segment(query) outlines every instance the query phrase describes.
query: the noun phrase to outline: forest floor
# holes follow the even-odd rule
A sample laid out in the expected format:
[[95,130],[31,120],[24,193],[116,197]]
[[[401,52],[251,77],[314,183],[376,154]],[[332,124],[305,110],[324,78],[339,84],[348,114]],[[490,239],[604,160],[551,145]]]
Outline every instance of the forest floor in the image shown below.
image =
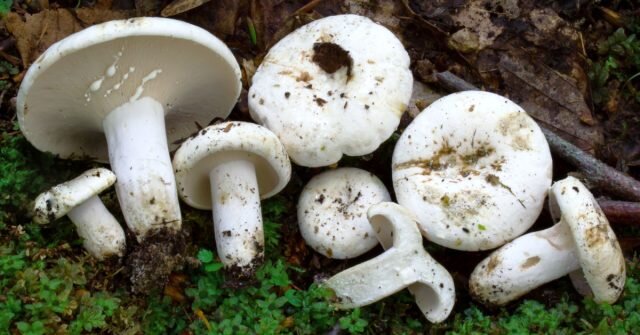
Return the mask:
[[[504,95],[521,105],[538,123],[621,172],[640,180],[640,2],[630,0],[594,1],[475,0],[397,1],[197,0],[0,0],[0,154],[0,334],[322,334],[326,333],[405,334],[443,333],[462,334],[592,333],[603,334],[640,334],[640,218],[637,211],[612,213],[610,219],[627,261],[627,280],[623,296],[613,305],[599,304],[578,294],[567,277],[548,283],[503,308],[487,308],[469,298],[467,284],[472,268],[489,254],[453,251],[426,242],[426,249],[453,274],[458,298],[452,315],[442,324],[430,324],[421,314],[409,293],[404,291],[372,305],[340,312],[331,305],[331,293],[316,282],[381,253],[380,247],[349,261],[331,260],[306,247],[297,227],[296,204],[302,185],[324,169],[294,167],[292,180],[282,193],[263,202],[266,258],[254,281],[240,285],[224,272],[216,256],[210,212],[182,206],[184,232],[179,250],[173,250],[186,261],[141,293],[132,293],[130,257],[140,255],[134,236],[127,230],[128,252],[122,260],[99,262],[86,254],[71,222],[66,218],[44,226],[31,222],[33,201],[39,193],[100,164],[84,161],[68,161],[37,151],[21,134],[16,117],[16,95],[26,70],[52,43],[93,24],[138,16],[167,16],[193,23],[215,34],[231,48],[243,72],[243,92],[229,119],[250,121],[246,97],[250,79],[271,45],[299,26],[325,16],[348,13],[367,16],[389,28],[401,40],[409,54],[415,82],[412,100],[397,132],[375,152],[364,157],[345,157],[337,166],[356,166],[375,173],[392,191],[391,172],[390,156],[400,133],[422,109],[451,90],[438,74],[451,73],[479,88]],[[574,166],[554,155],[554,180],[581,173]],[[100,196],[110,211],[124,223],[113,189]],[[587,183],[598,199],[629,200],[598,185]],[[540,230],[553,224],[546,208],[530,231]]]

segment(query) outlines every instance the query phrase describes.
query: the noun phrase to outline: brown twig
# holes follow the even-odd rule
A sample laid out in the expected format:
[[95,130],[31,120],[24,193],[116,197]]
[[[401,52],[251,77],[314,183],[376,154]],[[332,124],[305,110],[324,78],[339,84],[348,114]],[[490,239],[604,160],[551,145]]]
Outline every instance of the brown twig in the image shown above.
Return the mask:
[[598,199],[598,202],[601,208],[607,217],[612,223],[623,224],[638,224],[640,220],[640,203],[636,202],[632,202],[620,201],[604,199]]
[[[585,178],[604,191],[610,194],[626,200],[636,201],[640,201],[640,182],[633,178],[611,167],[565,140],[552,131],[541,126],[541,128],[548,142],[552,152],[558,157],[570,163],[583,172]],[[454,91],[477,90],[477,88],[463,79],[447,71],[445,72],[437,73],[436,77],[442,86],[449,91]]]

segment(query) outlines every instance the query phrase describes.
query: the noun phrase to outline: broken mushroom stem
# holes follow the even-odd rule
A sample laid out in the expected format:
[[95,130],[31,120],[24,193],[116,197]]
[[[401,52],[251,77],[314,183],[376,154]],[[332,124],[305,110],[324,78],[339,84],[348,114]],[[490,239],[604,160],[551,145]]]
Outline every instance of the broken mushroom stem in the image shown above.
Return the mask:
[[256,176],[255,165],[251,161],[241,158],[219,164],[210,171],[210,181],[214,229],[217,248],[220,258],[227,264],[231,259],[234,264],[241,268],[251,266],[256,260],[260,260],[263,252],[264,237],[260,198]]
[[435,323],[445,320],[452,310],[455,300],[455,292],[453,280],[448,271],[431,257],[423,248],[422,239],[415,217],[406,209],[399,205],[389,202],[384,202],[369,207],[368,217],[385,252],[375,258],[338,273],[326,281],[325,285],[333,290],[337,297],[336,307],[343,309],[361,307],[375,302],[406,288],[414,295],[418,306],[428,320]]
[[179,231],[181,224],[181,218],[173,173],[165,129],[165,114],[162,105],[150,97],[143,98],[123,104],[107,115],[103,122],[103,126],[108,145],[110,164],[118,179],[116,189],[122,210],[127,215],[127,223],[140,242],[152,229],[169,228]]
[[[619,171],[590,155],[545,127],[539,126],[546,138],[552,153],[573,165],[583,172],[586,178],[600,188],[612,194],[628,200],[636,201],[640,201],[640,181],[633,178]],[[478,88],[452,73],[448,71],[444,71],[436,74],[436,78],[445,89],[454,92],[460,91],[477,90]]]

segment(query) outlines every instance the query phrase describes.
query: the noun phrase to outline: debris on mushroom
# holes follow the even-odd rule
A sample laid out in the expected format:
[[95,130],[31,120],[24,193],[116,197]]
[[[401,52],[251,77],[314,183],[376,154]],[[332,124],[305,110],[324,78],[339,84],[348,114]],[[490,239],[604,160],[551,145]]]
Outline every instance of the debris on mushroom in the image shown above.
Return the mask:
[[123,257],[125,249],[125,235],[121,226],[100,200],[98,194],[113,185],[117,177],[109,170],[102,168],[96,168],[86,171],[74,179],[58,185],[39,195],[35,201],[33,221],[40,224],[47,224],[66,215],[75,224],[78,234],[83,240],[83,246],[92,256],[100,260],[113,256]]
[[373,205],[383,202],[390,201],[390,196],[384,184],[374,175],[366,171],[355,168],[338,168],[314,176],[303,189],[298,202],[297,214],[300,231],[306,243],[316,251],[328,257],[338,259],[344,259],[356,257],[370,250],[378,244],[373,228],[369,223],[367,216],[368,209]]
[[252,123],[242,122],[225,122],[205,128],[184,142],[176,152],[173,161],[180,197],[186,204],[199,209],[212,209],[216,244],[219,256],[222,262],[232,273],[240,278],[250,277],[263,258],[264,240],[260,200],[271,197],[283,189],[289,181],[291,173],[291,165],[285,149],[276,136],[266,128]]
[[426,318],[433,323],[443,322],[451,312],[455,301],[455,291],[453,279],[447,270],[433,259],[423,248],[421,235],[414,215],[401,206],[389,201],[371,206],[368,212],[368,217],[385,252],[375,258],[345,270],[328,279],[324,284],[335,292],[337,299],[336,306],[341,309],[355,308],[371,304],[406,288],[415,296],[416,303]]
[[522,236],[495,251],[475,268],[470,279],[470,291],[473,297],[487,305],[503,305],[514,300],[539,286],[569,274],[576,285],[576,280],[588,283],[586,292],[582,289],[577,290],[582,294],[589,295],[598,303],[614,303],[622,293],[626,279],[624,258],[615,235],[593,196],[577,178],[569,177],[555,183],[550,190],[549,203],[552,215],[557,222],[552,228]]
[[523,109],[508,99],[492,93],[477,91],[466,91],[449,95],[437,100],[416,117],[403,133],[396,145],[392,160],[392,179],[398,203],[406,207],[418,217],[420,228],[426,238],[445,247],[469,251],[486,250],[500,246],[525,232],[535,221],[541,212],[548,189],[551,184],[552,160],[548,144],[538,125],[527,114]]
[[358,156],[371,153],[394,132],[410,100],[413,80],[409,67],[410,59],[402,44],[389,30],[365,17],[354,15],[337,15],[314,21],[298,29],[281,40],[270,49],[254,76],[248,95],[249,108],[252,118],[275,133],[286,147],[291,158],[296,164],[309,167],[327,166],[338,162],[343,155]]
[[[181,21],[162,18],[141,17],[127,20],[112,21],[90,27],[57,42],[38,58],[26,73],[17,97],[17,114],[20,127],[27,139],[39,150],[53,153],[63,158],[90,159],[109,162],[117,177],[116,192],[127,224],[140,242],[152,231],[165,228],[178,231],[181,226],[181,215],[169,151],[169,143],[173,149],[178,141],[198,130],[198,124],[206,124],[216,117],[226,117],[236,102],[241,87],[239,66],[230,50],[218,39],[203,29]],[[187,62],[183,60],[185,53],[189,55]]]

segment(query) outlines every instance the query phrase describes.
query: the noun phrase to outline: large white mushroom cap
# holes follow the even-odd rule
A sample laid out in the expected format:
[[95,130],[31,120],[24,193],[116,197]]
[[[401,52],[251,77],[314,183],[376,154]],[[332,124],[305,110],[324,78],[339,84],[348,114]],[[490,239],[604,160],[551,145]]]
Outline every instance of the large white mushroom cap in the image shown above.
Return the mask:
[[235,104],[241,88],[239,67],[231,51],[218,39],[202,28],[174,19],[144,17],[112,21],[89,27],[54,44],[31,65],[22,82],[17,98],[17,114],[20,127],[26,138],[39,150],[53,153],[65,158],[93,158],[100,161],[108,162],[107,143],[103,131],[103,119],[113,110],[126,103],[150,96],[164,107],[167,139],[171,147],[176,148],[174,142],[197,131],[197,124],[206,125],[216,117],[225,118]]
[[344,155],[357,156],[371,153],[394,132],[410,99],[413,79],[409,67],[410,59],[399,40],[387,29],[365,17],[354,15],[337,15],[314,21],[296,30],[273,46],[254,75],[248,101],[251,114],[254,119],[274,132],[285,146],[292,160],[301,166],[319,167],[335,163]]
[[399,139],[393,155],[392,176],[398,202],[412,211],[419,219],[421,231],[429,240],[449,248],[471,251],[491,249],[500,246],[525,232],[535,221],[541,211],[551,181],[552,161],[548,145],[540,129],[523,109],[508,99],[492,93],[476,91],[468,91],[449,95],[436,101],[415,118]]
[[371,206],[383,202],[390,201],[390,196],[384,184],[374,175],[366,171],[355,168],[340,168],[333,170],[327,171],[313,177],[303,189],[298,202],[298,222],[301,233],[306,243],[318,252],[330,258],[343,259],[356,257],[375,247],[378,243],[375,232],[369,222],[367,212]]

